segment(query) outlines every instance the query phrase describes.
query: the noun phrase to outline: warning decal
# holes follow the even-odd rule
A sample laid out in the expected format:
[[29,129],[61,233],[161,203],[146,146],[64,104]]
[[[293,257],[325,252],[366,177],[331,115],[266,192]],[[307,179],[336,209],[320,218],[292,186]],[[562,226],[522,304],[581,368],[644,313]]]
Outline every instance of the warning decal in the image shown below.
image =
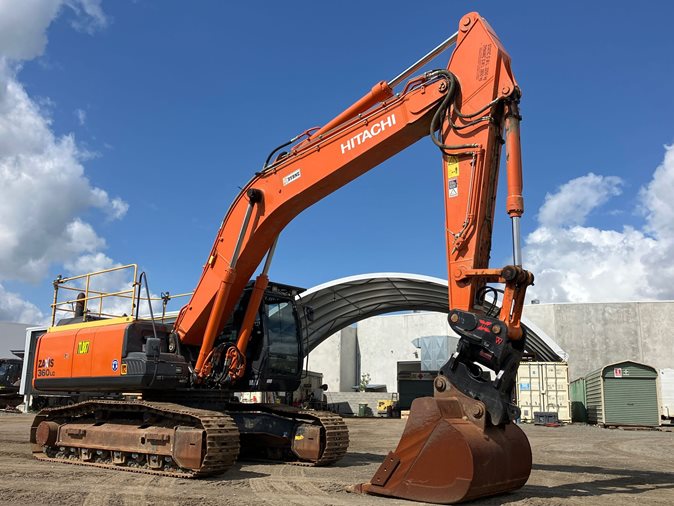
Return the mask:
[[459,177],[459,163],[458,156],[448,155],[446,159],[447,179]]
[[458,195],[458,182],[456,178],[452,179],[449,179],[448,184],[448,195],[450,198],[459,196]]

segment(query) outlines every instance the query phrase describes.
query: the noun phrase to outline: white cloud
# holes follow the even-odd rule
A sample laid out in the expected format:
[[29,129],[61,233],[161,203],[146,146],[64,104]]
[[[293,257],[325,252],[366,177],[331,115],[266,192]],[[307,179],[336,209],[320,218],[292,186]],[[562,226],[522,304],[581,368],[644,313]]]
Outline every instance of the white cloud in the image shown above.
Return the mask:
[[40,55],[44,52],[47,42],[46,29],[57,14],[62,4],[62,0],[5,0],[0,3],[0,55],[15,60],[28,60]]
[[108,19],[101,8],[101,0],[1,0],[0,5],[0,56],[13,60],[29,60],[41,55],[44,51],[47,43],[46,29],[58,15],[65,4],[76,14],[70,24],[75,28],[90,34],[99,29],[105,28],[108,24]]
[[76,14],[76,18],[71,22],[71,26],[78,30],[91,34],[100,29],[107,27],[109,21],[102,9],[101,4],[102,0],[66,0],[65,2]]
[[7,291],[1,284],[0,286],[0,320],[13,321],[22,323],[35,324],[46,323],[47,319],[37,306],[22,299],[18,294]]
[[665,156],[663,161],[656,170],[650,183],[640,192],[641,208],[646,216],[646,231],[654,237],[659,247],[644,260],[648,270],[648,274],[644,282],[659,294],[663,294],[660,298],[674,299],[674,200],[672,196],[674,189],[674,145],[665,147]]
[[548,195],[539,213],[539,227],[526,238],[524,255],[526,266],[536,275],[536,285],[529,290],[529,298],[537,298],[544,302],[575,302],[662,299],[674,299],[674,267],[671,260],[674,256],[674,205],[668,197],[674,190],[674,146],[666,147],[664,161],[656,170],[651,181],[640,193],[641,209],[647,220],[642,230],[627,226],[619,230],[603,230],[585,225],[588,216],[615,196],[620,195],[621,179],[611,176],[599,176],[591,173],[562,185],[555,194]]
[[72,135],[57,138],[50,129],[49,119],[44,116],[9,69],[5,67],[2,71],[7,78],[4,87],[0,88],[0,240],[0,279],[14,279],[35,281],[42,278],[51,264],[65,261],[77,255],[94,251],[105,247],[105,241],[97,235],[93,227],[78,217],[88,208],[98,208],[110,219],[121,219],[125,214],[129,206],[120,198],[110,198],[106,191],[91,184],[86,177],[80,159],[80,153]]
[[123,218],[128,210],[128,204],[120,198],[116,198],[110,199],[107,192],[99,188],[92,188],[90,204],[91,206],[99,208],[105,212],[109,219],[114,220]]
[[[65,5],[75,13],[71,24],[88,33],[106,26],[108,21],[101,8],[100,0],[2,0],[0,4],[0,280],[36,281],[43,279],[51,265],[77,262],[79,258],[88,259],[97,257],[106,245],[93,226],[81,217],[92,208],[100,210],[107,219],[122,219],[128,210],[128,204],[118,197],[111,198],[105,190],[93,186],[86,176],[82,163],[92,155],[78,146],[73,135],[56,136],[52,130],[50,112],[55,106],[49,98],[29,96],[18,78],[21,62],[43,55],[47,41],[46,30]],[[0,285],[0,319],[31,321],[42,320],[41,312],[33,305],[22,300],[18,294],[6,292]],[[86,113],[82,110],[75,113],[82,124],[86,119]]]
[[650,183],[640,192],[640,197],[643,211],[647,219],[647,230],[659,238],[671,241],[674,236],[674,200],[671,193],[674,188],[674,145],[665,147],[665,156],[663,162],[657,168]]
[[78,108],[74,112],[80,126],[82,126],[86,123],[86,119],[87,115],[86,111]]
[[110,219],[120,219],[124,217],[129,207],[128,203],[127,203],[120,198],[115,198],[110,201]]
[[539,211],[538,220],[544,226],[580,225],[584,224],[590,212],[608,201],[611,197],[620,195],[622,182],[620,178],[613,176],[601,176],[590,173],[585,176],[574,179],[561,186],[557,193],[546,195],[544,203]]
[[104,270],[119,266],[122,264],[117,264],[110,258],[102,252],[98,252],[90,254],[82,255],[70,261],[65,262],[64,265],[69,276],[75,275],[83,273]]

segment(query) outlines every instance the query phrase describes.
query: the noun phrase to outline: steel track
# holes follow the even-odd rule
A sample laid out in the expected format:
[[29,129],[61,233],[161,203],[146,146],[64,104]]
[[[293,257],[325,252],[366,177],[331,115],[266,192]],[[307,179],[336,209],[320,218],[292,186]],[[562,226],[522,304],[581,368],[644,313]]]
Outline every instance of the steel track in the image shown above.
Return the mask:
[[[100,400],[84,402],[70,406],[44,409],[36,415],[31,428],[31,443],[33,443],[33,455],[38,460],[156,475],[185,478],[197,478],[224,473],[236,460],[240,449],[239,432],[235,423],[226,411],[190,407],[174,403],[147,401],[121,401]],[[96,417],[97,412],[106,413],[127,413],[134,417],[152,415],[161,419],[162,423],[171,423],[202,428],[206,434],[206,449],[200,470],[176,469],[159,470],[146,467],[137,467],[113,464],[109,462],[89,462],[81,460],[74,455],[70,458],[49,457],[47,450],[36,443],[35,433],[38,425],[43,421],[55,420],[61,422]],[[322,427],[322,445],[320,457],[314,461],[290,461],[285,463],[300,466],[327,466],[341,459],[347,453],[349,442],[348,428],[341,417],[330,412],[305,410],[279,405],[237,405],[238,408],[245,406],[247,411],[258,411],[296,419],[309,423],[317,424]],[[50,449],[52,454],[57,452],[57,446]]]
[[[44,409],[36,415],[31,428],[31,443],[33,443],[33,454],[36,459],[44,461],[57,462],[165,476],[188,478],[204,477],[223,473],[233,465],[239,453],[239,432],[233,420],[223,412],[191,408],[175,404],[143,401],[109,401],[102,400],[81,402],[72,406]],[[40,447],[36,442],[35,435],[38,424],[46,420],[68,420],[72,422],[80,418],[95,416],[97,412],[118,413],[127,413],[131,415],[145,415],[150,414],[161,418],[163,422],[169,422],[201,428],[206,432],[205,451],[199,470],[185,469],[158,470],[147,467],[135,467],[113,464],[109,462],[87,462],[75,458],[69,459],[51,457],[46,453],[47,449]]]

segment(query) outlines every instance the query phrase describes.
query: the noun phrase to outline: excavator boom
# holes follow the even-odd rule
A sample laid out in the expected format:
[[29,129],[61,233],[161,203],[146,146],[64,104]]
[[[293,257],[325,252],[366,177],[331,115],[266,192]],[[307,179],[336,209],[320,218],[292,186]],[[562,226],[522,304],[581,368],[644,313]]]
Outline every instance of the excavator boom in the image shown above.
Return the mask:
[[369,110],[360,110],[361,117],[351,118],[322,133],[319,132],[293,149],[279,160],[261,171],[247,184],[230,208],[222,224],[192,299],[183,309],[174,326],[185,344],[200,344],[208,338],[208,321],[217,319],[213,327],[218,330],[222,321],[231,311],[242,290],[284,227],[302,211],[428,134],[432,117],[438,104],[446,93],[442,91],[444,80],[430,76],[420,81],[418,86]]
[[[202,346],[195,370],[201,374],[218,332],[231,313],[243,289],[286,225],[300,212],[433,131],[439,131],[437,142],[443,151],[450,295],[453,307],[469,311],[479,290],[486,281],[469,280],[476,270],[488,267],[502,130],[508,113],[519,98],[519,90],[511,72],[510,59],[491,29],[477,14],[466,15],[458,33],[458,42],[447,71],[430,72],[410,81],[401,93],[395,96],[390,84],[378,82],[367,95],[254,176],[238,195],[224,218],[192,298],[183,308],[175,324],[175,330],[184,344]],[[514,156],[508,162],[509,202],[521,202],[521,167],[518,149],[519,137],[508,135]],[[514,316],[509,328],[517,332],[519,314]],[[445,119],[441,114],[451,108],[453,113]]]

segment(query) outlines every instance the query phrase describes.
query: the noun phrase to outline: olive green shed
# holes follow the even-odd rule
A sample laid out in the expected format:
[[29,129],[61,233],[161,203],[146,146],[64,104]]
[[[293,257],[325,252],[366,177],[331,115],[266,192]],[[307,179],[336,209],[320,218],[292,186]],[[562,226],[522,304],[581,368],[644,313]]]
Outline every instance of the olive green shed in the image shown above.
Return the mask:
[[607,365],[585,376],[585,391],[587,415],[588,422],[608,426],[658,426],[660,421],[657,392],[657,382],[658,374],[655,369],[647,365],[629,361],[625,361]]

